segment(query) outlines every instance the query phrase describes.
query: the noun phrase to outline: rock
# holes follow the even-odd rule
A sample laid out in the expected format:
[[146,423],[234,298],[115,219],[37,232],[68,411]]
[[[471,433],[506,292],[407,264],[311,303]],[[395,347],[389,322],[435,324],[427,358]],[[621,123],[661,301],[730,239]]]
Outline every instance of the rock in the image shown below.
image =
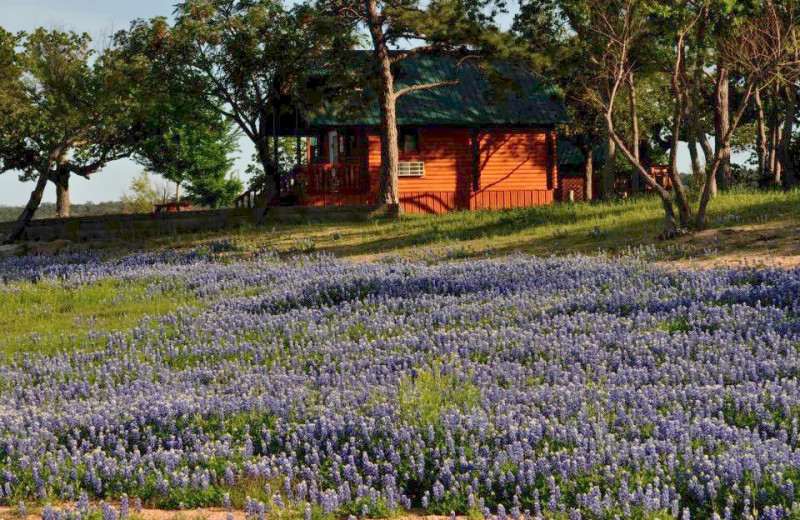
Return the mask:
[[54,255],[69,249],[73,244],[72,240],[64,239],[57,239],[50,242],[37,242],[29,244],[28,249],[28,253],[36,255]]
[[24,246],[20,244],[9,244],[5,245],[0,245],[0,256],[5,256],[18,255],[24,252]]

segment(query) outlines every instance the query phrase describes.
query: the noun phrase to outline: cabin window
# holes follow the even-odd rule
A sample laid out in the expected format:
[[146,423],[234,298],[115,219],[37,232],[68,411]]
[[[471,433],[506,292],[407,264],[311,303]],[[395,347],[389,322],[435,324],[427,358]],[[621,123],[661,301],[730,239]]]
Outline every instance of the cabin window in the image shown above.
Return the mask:
[[409,129],[400,129],[398,138],[400,150],[404,153],[415,153],[419,151],[419,129],[415,128]]
[[420,161],[411,162],[407,161],[399,162],[398,169],[398,177],[420,177],[424,176],[425,172],[425,163]]

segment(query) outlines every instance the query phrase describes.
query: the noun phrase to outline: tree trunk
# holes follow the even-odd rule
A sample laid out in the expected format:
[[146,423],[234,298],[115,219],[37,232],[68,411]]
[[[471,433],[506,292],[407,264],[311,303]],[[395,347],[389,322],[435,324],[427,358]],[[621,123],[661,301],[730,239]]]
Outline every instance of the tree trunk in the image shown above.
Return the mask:
[[782,184],[785,182],[784,177],[784,172],[782,158],[782,152],[781,147],[783,139],[783,123],[780,121],[776,127],[775,150],[775,179],[778,180],[777,184]]
[[779,185],[781,182],[780,174],[778,168],[778,160],[777,156],[778,146],[778,130],[780,123],[778,120],[777,112],[777,108],[773,108],[771,112],[769,135],[768,154],[769,159],[768,162],[769,174],[774,184]]
[[[638,118],[638,106],[634,72],[630,71],[627,80],[629,93],[629,97],[632,139],[631,150],[636,160],[640,162],[640,132]],[[637,171],[633,170],[631,178],[631,190],[632,194],[636,194],[640,191],[641,185],[641,178]]]
[[272,155],[275,186],[275,191],[280,197],[281,191],[281,176],[280,167],[279,148],[277,128],[277,108],[273,110],[272,125],[272,129],[273,151]]
[[593,184],[594,170],[593,166],[594,156],[594,146],[590,143],[586,152],[585,177],[585,200],[590,202],[593,198]]
[[391,57],[384,37],[382,19],[378,11],[377,0],[367,0],[368,22],[367,24],[373,41],[375,58],[378,66],[378,93],[380,113],[381,135],[381,176],[380,183],[379,204],[394,212],[399,211],[398,184],[399,154],[397,121],[396,116],[396,100],[394,86],[394,79],[391,69]]
[[773,184],[777,185],[781,184],[779,152],[780,148],[780,133],[779,129],[782,125],[780,117],[780,93],[779,86],[775,85],[771,92],[771,101],[769,104],[767,148],[767,162],[768,174]]
[[299,126],[300,122],[299,107],[295,106],[295,127],[294,131],[295,135],[295,166],[298,167],[302,164],[301,137]]
[[755,103],[757,110],[757,148],[759,175],[759,181],[768,174],[767,168],[768,162],[766,119],[766,115],[760,92],[760,89],[756,89],[754,96]]
[[381,172],[380,195],[379,200],[381,204],[392,208],[399,204],[398,191],[398,179],[399,159],[398,136],[396,117],[396,106],[394,95],[390,92],[383,92],[379,95],[381,108]]
[[265,174],[265,179],[262,188],[263,194],[268,202],[277,192],[275,180],[277,176],[274,167],[274,161],[272,160],[269,142],[267,136],[262,136],[256,144],[256,150],[258,159]]
[[601,199],[605,200],[612,199],[614,192],[616,147],[616,144],[612,138],[611,131],[606,124],[605,132],[606,152],[605,160],[601,174],[601,180],[600,195]]
[[18,240],[22,235],[25,229],[33,217],[40,204],[46,187],[48,182],[48,177],[44,175],[40,175],[35,188],[32,193],[26,206],[12,227],[8,235],[4,238],[3,243],[8,244]]
[[689,227],[691,223],[691,209],[685,189],[679,174],[678,165],[678,153],[680,141],[681,131],[684,124],[683,117],[686,107],[686,99],[683,92],[675,89],[675,105],[672,132],[672,144],[670,154],[670,158],[669,175],[673,185],[673,189],[678,208],[681,228],[685,229]]
[[611,137],[619,147],[622,153],[629,162],[638,173],[660,198],[665,212],[665,234],[666,238],[674,238],[677,234],[677,228],[674,209],[669,192],[655,181],[651,175],[647,172],[641,162],[636,160],[632,152],[626,148],[624,143],[614,131],[610,123],[608,123],[609,133]]
[[781,141],[781,161],[783,173],[784,183],[787,188],[791,188],[795,180],[795,166],[790,151],[794,122],[796,114],[797,99],[795,88],[790,86],[786,88],[786,117],[784,122],[783,133]]
[[56,174],[55,181],[57,198],[56,205],[57,214],[58,218],[69,218],[70,214],[71,206],[69,187],[70,176],[69,172],[60,172]]
[[[719,180],[726,189],[731,187],[732,182],[731,171],[731,142],[730,138],[724,138],[728,133],[730,126],[730,80],[729,71],[726,65],[718,62],[717,67],[716,96],[715,111],[715,126],[716,146],[722,158],[722,162],[719,171]],[[713,183],[711,187],[711,196],[716,196],[716,179],[710,179]]]

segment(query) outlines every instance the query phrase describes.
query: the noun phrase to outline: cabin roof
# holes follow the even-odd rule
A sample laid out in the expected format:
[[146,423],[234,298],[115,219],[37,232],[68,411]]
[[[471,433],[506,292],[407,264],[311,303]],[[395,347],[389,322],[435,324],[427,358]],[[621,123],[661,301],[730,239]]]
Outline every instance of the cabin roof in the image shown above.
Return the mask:
[[[428,55],[408,57],[396,64],[396,89],[411,85],[451,80],[457,74],[460,84],[412,92],[400,97],[397,102],[397,117],[399,126],[417,126],[440,125],[465,126],[502,125],[517,126],[550,126],[569,121],[565,108],[553,87],[544,83],[532,73],[521,66],[507,63],[491,64],[491,74],[472,61],[465,61],[456,72],[457,58],[447,55]],[[324,111],[311,119],[310,126],[377,126],[379,122],[379,106],[374,88],[367,88],[350,96],[342,109]],[[354,66],[367,67],[371,60],[371,51],[354,51]]]
[[[586,161],[586,154],[573,142],[566,138],[561,138],[558,142],[558,162],[560,167],[575,167],[584,165]],[[595,145],[594,149],[593,160],[594,163],[602,163],[605,159],[605,148],[601,145]]]

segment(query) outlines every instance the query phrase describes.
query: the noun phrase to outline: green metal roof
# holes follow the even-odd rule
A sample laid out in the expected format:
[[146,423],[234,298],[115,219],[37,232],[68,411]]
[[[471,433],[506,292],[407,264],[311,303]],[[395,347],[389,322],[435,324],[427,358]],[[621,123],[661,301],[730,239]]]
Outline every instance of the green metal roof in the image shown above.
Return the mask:
[[[451,80],[455,74],[460,81],[458,85],[440,87],[408,93],[397,100],[398,125],[407,126],[447,125],[452,126],[516,125],[525,126],[548,126],[569,121],[564,105],[556,96],[556,91],[520,66],[505,63],[493,65],[492,77],[500,81],[491,81],[486,73],[473,61],[467,61],[455,72],[457,58],[445,55],[423,55],[406,58],[397,64],[395,88],[400,89],[406,86]],[[379,122],[379,108],[374,88],[367,88],[362,92],[354,93],[344,109],[326,111],[311,118],[310,126],[377,126]],[[365,67],[369,64],[371,53],[367,51],[357,51],[353,53],[355,66]]]
[[580,148],[570,141],[566,139],[559,139],[558,144],[558,162],[560,167],[569,166],[578,166],[584,163],[585,159],[585,154],[580,149]]
[[[573,142],[565,138],[561,138],[558,142],[558,161],[560,167],[574,167],[581,166],[586,162],[586,157],[583,151]],[[602,163],[605,159],[605,148],[601,145],[595,145],[594,150],[594,163]]]

